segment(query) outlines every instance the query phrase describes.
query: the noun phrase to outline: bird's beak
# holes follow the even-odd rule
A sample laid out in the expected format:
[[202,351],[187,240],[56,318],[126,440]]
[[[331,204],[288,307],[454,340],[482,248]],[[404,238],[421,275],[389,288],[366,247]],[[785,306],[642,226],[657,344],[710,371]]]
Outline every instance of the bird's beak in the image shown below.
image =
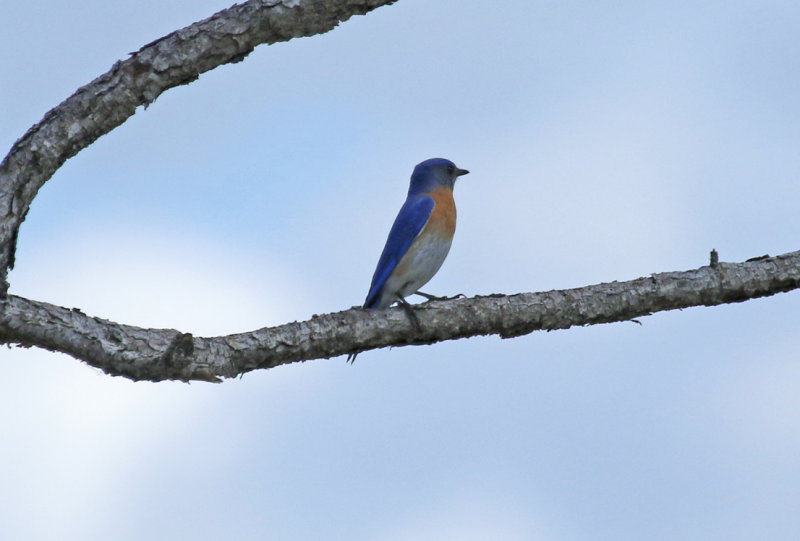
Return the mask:
[[469,173],[469,171],[465,169],[457,169],[456,172],[456,176],[460,176],[465,175]]

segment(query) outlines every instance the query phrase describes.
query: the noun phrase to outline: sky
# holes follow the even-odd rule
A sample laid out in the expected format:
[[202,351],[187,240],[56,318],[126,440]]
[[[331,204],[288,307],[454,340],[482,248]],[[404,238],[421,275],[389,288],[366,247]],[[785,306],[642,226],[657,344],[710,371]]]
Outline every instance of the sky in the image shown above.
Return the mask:
[[[440,155],[472,171],[456,185],[459,227],[447,262],[425,290],[439,295],[509,293],[576,287],[704,266],[713,247],[724,262],[800,250],[800,3],[787,1],[619,2],[401,0],[318,36],[258,48],[242,62],[219,68],[171,91],[67,162],[40,191],[21,230],[11,292],[128,324],[171,328],[206,336],[243,332],[360,305],[415,163]],[[222,383],[135,382],[108,376],[67,356],[34,349],[2,348],[0,392],[0,521],[4,538],[34,540],[140,539],[561,540],[795,540],[800,530],[800,294],[794,292],[739,304],[661,313],[640,320],[510,338],[487,337],[362,353],[352,367],[341,357],[259,371]],[[0,146],[7,149],[45,112],[141,45],[229,6],[218,0],[85,2],[15,2],[5,6],[0,35]]]

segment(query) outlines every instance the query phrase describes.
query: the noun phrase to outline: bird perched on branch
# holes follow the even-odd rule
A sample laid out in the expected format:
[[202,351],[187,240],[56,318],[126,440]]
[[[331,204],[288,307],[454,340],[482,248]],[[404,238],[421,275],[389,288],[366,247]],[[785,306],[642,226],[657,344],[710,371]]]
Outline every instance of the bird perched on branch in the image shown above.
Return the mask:
[[[419,291],[438,271],[449,252],[456,226],[456,209],[453,197],[453,188],[458,177],[467,174],[467,170],[458,168],[449,160],[441,158],[432,158],[418,164],[412,173],[407,197],[394,222],[379,260],[363,307],[367,309],[385,308],[397,301],[402,305],[414,323],[418,326],[415,316],[405,297],[416,293],[431,300],[440,298]],[[353,362],[357,354],[349,354],[348,361]]]

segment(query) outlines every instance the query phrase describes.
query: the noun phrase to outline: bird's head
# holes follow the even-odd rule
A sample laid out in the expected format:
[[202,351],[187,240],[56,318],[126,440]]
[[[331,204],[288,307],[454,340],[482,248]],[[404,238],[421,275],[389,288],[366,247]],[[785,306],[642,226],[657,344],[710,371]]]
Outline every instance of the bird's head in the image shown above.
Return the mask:
[[419,163],[414,169],[411,178],[409,194],[424,193],[441,186],[448,187],[452,189],[458,177],[469,173],[467,170],[458,168],[452,161],[441,158],[432,158]]

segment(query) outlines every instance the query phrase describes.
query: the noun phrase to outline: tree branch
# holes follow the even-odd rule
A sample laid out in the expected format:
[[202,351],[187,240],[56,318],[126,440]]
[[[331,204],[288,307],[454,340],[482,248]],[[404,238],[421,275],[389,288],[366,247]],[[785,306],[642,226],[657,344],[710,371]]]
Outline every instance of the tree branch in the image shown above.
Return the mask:
[[382,5],[392,4],[395,0],[251,0],[231,7],[146,45],[125,60],[116,62],[109,71],[83,87],[50,111],[18,140],[0,165],[0,298],[8,291],[7,273],[13,267],[17,235],[31,202],[41,187],[66,160],[127,120],[140,105],[148,106],[165,90],[194,81],[202,73],[227,63],[240,61],[258,45],[327,32],[353,15],[366,13]]
[[573,289],[511,295],[496,295],[423,303],[415,308],[421,327],[418,331],[401,308],[369,311],[357,308],[251,332],[211,338],[200,338],[173,330],[136,328],[88,316],[79,311],[12,296],[1,302],[0,342],[40,347],[69,354],[112,375],[120,375],[135,380],[190,380],[219,381],[257,369],[385,347],[432,343],[480,335],[497,334],[504,338],[519,336],[538,330],[566,329],[573,326],[624,321],[661,311],[738,302],[800,288],[800,251],[738,263],[724,263],[712,261],[712,265],[688,271],[662,273],[625,282],[605,283]]
[[497,334],[505,338],[541,330],[564,329],[573,326],[622,321],[664,310],[741,301],[800,288],[800,251],[736,264],[720,263],[712,257],[711,265],[691,271],[664,273],[627,282],[615,282],[568,290],[479,297],[424,303],[415,309],[421,328],[412,324],[401,308],[368,311],[356,308],[270,328],[221,337],[202,338],[170,329],[147,329],[119,324],[49,304],[7,294],[7,272],[13,265],[17,232],[37,191],[66,160],[131,117],[138,106],[151,104],[164,90],[194,81],[200,74],[222,64],[240,61],[258,45],[326,32],[354,14],[362,14],[396,0],[248,0],[144,46],[47,113],[44,118],[16,142],[0,166],[0,343],[39,347],[68,354],[113,375],[120,375],[135,380],[193,380],[218,381],[261,368],[391,346],[424,344],[479,335]]

